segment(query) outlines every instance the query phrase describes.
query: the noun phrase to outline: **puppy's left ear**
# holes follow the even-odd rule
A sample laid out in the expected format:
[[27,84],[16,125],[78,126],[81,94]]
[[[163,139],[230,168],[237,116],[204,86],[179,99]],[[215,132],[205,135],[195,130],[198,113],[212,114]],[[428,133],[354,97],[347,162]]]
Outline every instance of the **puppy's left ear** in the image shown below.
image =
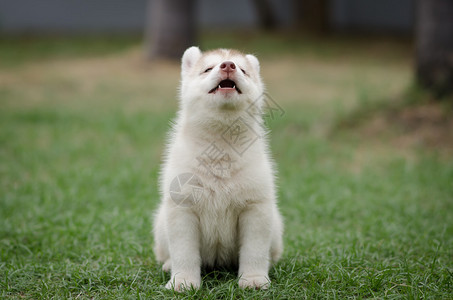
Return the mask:
[[185,51],[182,58],[181,70],[183,75],[187,73],[199,59],[202,55],[202,54],[199,48],[195,46],[192,46]]
[[246,57],[249,62],[256,72],[257,73],[261,72],[260,71],[260,64],[258,60],[255,56],[251,54],[247,54]]

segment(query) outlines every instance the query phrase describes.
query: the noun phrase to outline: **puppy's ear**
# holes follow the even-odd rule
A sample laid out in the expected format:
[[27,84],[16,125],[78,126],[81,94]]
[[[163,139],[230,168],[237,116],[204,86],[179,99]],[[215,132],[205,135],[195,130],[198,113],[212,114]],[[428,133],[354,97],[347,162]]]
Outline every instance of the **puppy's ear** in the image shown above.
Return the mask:
[[181,70],[182,74],[183,75],[189,72],[189,71],[198,60],[201,56],[202,54],[199,48],[194,46],[192,46],[185,51],[182,58]]
[[251,54],[247,54],[246,57],[248,61],[249,61],[251,65],[258,74],[260,71],[260,65],[258,60],[255,56]]

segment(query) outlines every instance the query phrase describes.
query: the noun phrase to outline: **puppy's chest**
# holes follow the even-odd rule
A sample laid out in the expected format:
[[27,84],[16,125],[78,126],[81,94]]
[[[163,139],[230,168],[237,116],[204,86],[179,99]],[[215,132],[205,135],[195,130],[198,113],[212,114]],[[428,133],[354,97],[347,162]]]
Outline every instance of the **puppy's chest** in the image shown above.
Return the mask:
[[213,142],[204,147],[200,148],[195,158],[196,163],[199,170],[209,176],[210,176],[216,180],[223,181],[239,176],[244,163],[241,156],[233,151],[228,144],[217,142]]
[[238,220],[240,212],[237,208],[229,206],[212,206],[208,205],[198,211],[200,225],[202,257],[208,265],[213,265],[217,263],[223,264],[233,257],[237,247],[238,229]]
[[247,201],[254,198],[252,194],[256,187],[253,174],[260,169],[253,162],[253,158],[251,157],[252,151],[242,154],[238,153],[227,143],[216,142],[210,144],[197,156],[193,165],[191,171],[198,176],[203,187],[203,199],[201,205],[220,213],[224,210],[232,208],[242,209],[247,205]]

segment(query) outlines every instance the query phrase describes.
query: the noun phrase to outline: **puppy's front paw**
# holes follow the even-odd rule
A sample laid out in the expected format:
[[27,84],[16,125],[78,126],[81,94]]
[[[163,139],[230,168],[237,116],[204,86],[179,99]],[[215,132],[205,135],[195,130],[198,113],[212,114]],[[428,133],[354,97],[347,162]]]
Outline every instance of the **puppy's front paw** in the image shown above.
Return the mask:
[[169,259],[167,260],[166,260],[162,267],[162,270],[165,272],[169,272],[171,269],[171,260]]
[[268,289],[270,285],[270,281],[267,276],[261,275],[254,275],[250,276],[244,275],[239,279],[239,286],[242,288],[264,289]]
[[201,281],[200,277],[192,276],[186,276],[178,274],[174,276],[170,279],[170,281],[164,286],[168,289],[172,289],[178,292],[180,292],[186,289],[195,288],[193,289],[197,289],[201,286]]

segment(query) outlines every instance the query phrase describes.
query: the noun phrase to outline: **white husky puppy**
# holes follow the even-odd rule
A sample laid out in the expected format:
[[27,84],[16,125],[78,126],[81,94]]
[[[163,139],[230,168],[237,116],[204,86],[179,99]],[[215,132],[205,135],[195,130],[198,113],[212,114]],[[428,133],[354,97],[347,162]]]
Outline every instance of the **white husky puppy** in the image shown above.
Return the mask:
[[154,219],[155,254],[157,260],[163,264],[163,270],[171,272],[171,278],[166,287],[178,290],[192,287],[197,288],[201,285],[200,267],[238,266],[239,285],[244,288],[267,288],[269,284],[268,271],[271,264],[279,259],[283,250],[282,239],[283,223],[277,207],[274,183],[274,172],[268,149],[261,113],[263,98],[263,84],[259,75],[260,67],[256,57],[232,50],[220,49],[203,53],[196,46],[186,50],[182,58],[182,78],[180,90],[180,110],[173,128],[162,171],[160,184],[162,200]]

